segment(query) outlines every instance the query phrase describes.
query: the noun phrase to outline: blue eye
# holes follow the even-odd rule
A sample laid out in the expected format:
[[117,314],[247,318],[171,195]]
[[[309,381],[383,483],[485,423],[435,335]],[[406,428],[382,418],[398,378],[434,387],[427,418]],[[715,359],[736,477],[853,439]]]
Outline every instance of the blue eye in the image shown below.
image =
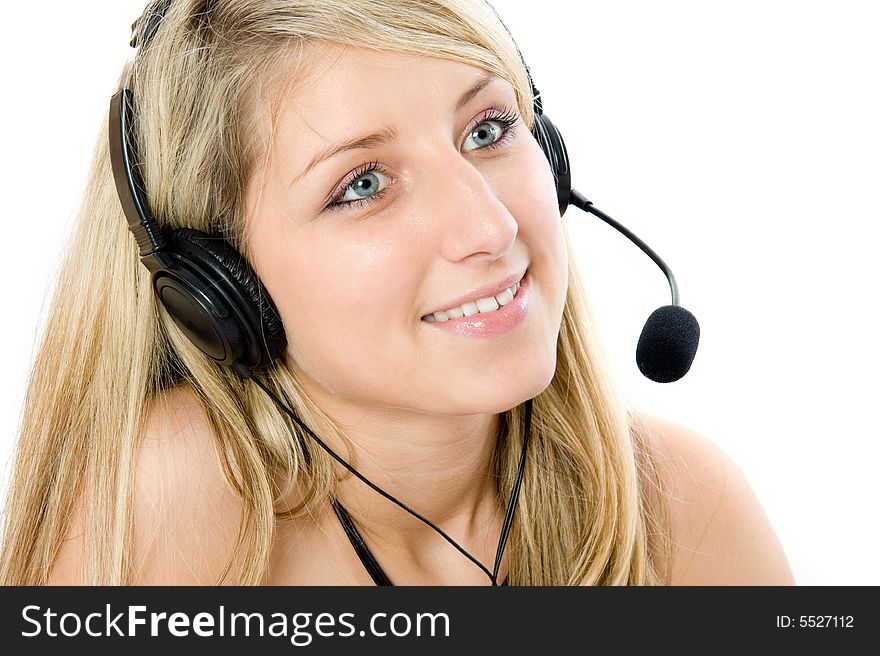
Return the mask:
[[[390,185],[390,182],[380,189],[380,177],[391,177],[378,162],[373,161],[363,165],[351,174],[343,184],[342,190],[325,206],[324,211],[363,206],[382,197]],[[477,123],[468,135],[468,139],[473,138],[478,145],[474,148],[465,148],[466,153],[476,150],[497,148],[511,138],[519,118],[517,113],[509,109],[502,112],[493,109]]]
[[388,184],[380,190],[380,177],[391,177],[378,162],[372,161],[361,166],[346,178],[341,191],[325,206],[324,210],[334,210],[359,206],[373,201],[384,195],[389,185]]
[[[381,184],[380,177],[388,178],[389,176],[380,170],[378,163],[375,162],[368,165],[369,168],[365,169],[363,173],[356,173],[353,182],[347,185],[343,190],[343,192],[335,201],[343,204],[347,204],[373,198],[380,193],[379,189]],[[382,188],[382,192],[388,185]]]
[[501,129],[495,126],[493,121],[484,121],[473,130],[469,136],[478,141],[478,147],[482,145],[478,140],[488,140],[487,145],[490,145],[497,140],[497,135],[501,135]]
[[[466,150],[475,150],[479,148],[496,148],[501,144],[505,142],[511,137],[514,128],[519,118],[515,112],[508,110],[502,114],[496,113],[485,118],[472,130],[468,137],[477,140],[478,148]],[[489,140],[484,147],[480,142],[484,140]],[[492,124],[498,124],[499,128]]]

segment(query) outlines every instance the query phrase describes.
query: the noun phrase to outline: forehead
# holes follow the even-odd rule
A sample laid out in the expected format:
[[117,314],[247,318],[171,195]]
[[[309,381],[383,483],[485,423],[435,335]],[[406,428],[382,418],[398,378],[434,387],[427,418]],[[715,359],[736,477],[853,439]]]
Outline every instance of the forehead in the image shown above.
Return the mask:
[[[461,93],[487,73],[482,68],[454,60],[400,52],[324,43],[309,46],[305,52],[296,84],[280,98],[277,129],[287,137],[311,135],[319,140],[331,140],[359,125],[374,126],[402,123],[416,111],[423,116],[425,112],[450,112]],[[506,81],[498,80],[494,84],[507,86],[512,92],[512,88]]]

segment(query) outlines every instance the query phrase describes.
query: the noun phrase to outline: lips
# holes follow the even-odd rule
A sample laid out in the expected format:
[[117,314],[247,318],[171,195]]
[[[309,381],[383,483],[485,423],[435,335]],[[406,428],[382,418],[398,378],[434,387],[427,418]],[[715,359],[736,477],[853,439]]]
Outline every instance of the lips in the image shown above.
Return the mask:
[[446,335],[455,340],[460,337],[477,338],[499,338],[516,333],[516,329],[525,322],[532,302],[531,276],[526,273],[520,282],[519,289],[511,301],[495,310],[490,312],[481,312],[468,316],[464,316],[443,321],[439,320],[431,321],[423,320],[422,325],[428,330],[430,335]]
[[438,311],[444,311],[448,309],[457,307],[466,303],[475,301],[482,298],[487,298],[499,294],[516,283],[522,280],[525,274],[526,268],[523,271],[509,276],[495,284],[484,286],[474,289],[463,296],[450,300],[445,304],[422,316],[428,316]]

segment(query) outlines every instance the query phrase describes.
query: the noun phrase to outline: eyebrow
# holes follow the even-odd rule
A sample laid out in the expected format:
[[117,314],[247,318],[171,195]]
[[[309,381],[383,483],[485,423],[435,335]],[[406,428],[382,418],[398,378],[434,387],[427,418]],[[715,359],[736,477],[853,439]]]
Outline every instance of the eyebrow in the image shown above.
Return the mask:
[[[395,140],[400,135],[395,127],[384,127],[379,132],[357,137],[341,143],[333,144],[317,153],[301,173],[291,181],[289,186],[292,186],[316,166],[323,161],[331,158],[338,154],[349,150],[375,148]],[[496,74],[489,72],[484,72],[475,83],[462,94],[456,103],[454,111],[458,112],[483,90],[487,86],[494,81],[502,79]]]

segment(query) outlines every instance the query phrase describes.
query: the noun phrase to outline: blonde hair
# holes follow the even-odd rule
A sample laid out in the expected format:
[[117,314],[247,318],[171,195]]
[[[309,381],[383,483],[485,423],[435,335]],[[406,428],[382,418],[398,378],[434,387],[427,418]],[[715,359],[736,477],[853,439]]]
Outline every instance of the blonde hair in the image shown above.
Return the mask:
[[[78,497],[87,499],[85,584],[122,585],[133,580],[129,544],[134,467],[148,400],[184,380],[192,384],[211,423],[224,474],[244,508],[238,540],[218,583],[258,584],[265,571],[277,521],[304,515],[326,500],[337,479],[337,465],[257,387],[209,361],[186,338],[155,300],[148,271],[140,262],[114,189],[105,131],[100,134],[74,233],[67,249],[28,386],[4,514],[0,582],[6,585],[44,585]],[[160,223],[221,234],[247,254],[245,191],[267,151],[267,135],[255,128],[258,100],[272,88],[273,74],[311,42],[322,41],[457,60],[494,72],[513,85],[524,122],[533,127],[532,94],[517,48],[490,5],[480,0],[175,0],[153,38],[124,70],[120,82],[134,91],[138,111],[136,135],[151,206]],[[646,493],[659,482],[647,447],[612,382],[565,231],[569,260],[569,282],[557,347],[557,368],[550,386],[534,399],[530,443],[520,499],[508,546],[510,585],[652,585],[666,583],[666,558],[654,542],[665,535]],[[502,504],[508,504],[524,433],[524,405],[503,412],[492,467]],[[345,441],[342,431],[312,403],[281,360],[265,373],[263,381],[311,427],[319,420]],[[276,507],[297,481],[306,481],[307,494],[295,508]]]

